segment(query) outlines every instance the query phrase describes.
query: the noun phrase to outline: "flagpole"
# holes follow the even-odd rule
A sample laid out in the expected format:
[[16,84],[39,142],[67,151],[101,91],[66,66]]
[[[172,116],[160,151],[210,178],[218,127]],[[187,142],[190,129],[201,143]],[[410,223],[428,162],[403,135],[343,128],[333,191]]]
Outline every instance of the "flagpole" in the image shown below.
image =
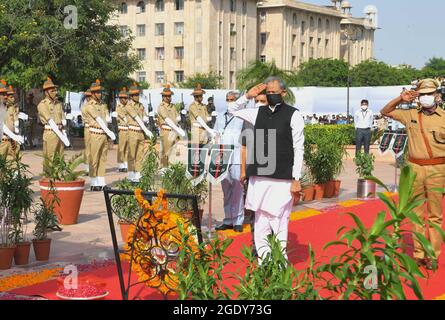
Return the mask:
[[209,182],[209,215],[208,230],[208,234],[209,240],[211,239],[212,231],[212,184],[213,183]]

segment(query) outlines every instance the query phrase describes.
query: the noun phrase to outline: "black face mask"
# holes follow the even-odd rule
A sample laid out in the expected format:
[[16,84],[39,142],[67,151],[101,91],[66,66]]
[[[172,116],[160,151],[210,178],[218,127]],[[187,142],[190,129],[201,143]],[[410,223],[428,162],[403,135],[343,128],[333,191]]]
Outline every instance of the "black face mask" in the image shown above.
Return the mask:
[[270,106],[275,106],[282,103],[283,101],[281,94],[267,94],[267,99]]

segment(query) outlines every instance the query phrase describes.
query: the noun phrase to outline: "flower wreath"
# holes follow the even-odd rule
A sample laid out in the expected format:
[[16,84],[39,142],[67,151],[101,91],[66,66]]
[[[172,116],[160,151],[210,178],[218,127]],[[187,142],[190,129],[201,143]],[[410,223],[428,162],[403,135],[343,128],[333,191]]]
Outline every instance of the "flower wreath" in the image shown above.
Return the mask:
[[174,293],[178,285],[178,281],[176,259],[183,245],[183,240],[177,224],[182,224],[188,248],[192,248],[193,252],[198,252],[198,242],[196,234],[196,229],[190,221],[182,217],[182,215],[168,210],[168,202],[165,196],[165,191],[161,189],[154,200],[152,204],[143,197],[141,189],[135,189],[135,197],[139,205],[142,209],[143,213],[137,223],[129,228],[127,241],[124,247],[125,253],[121,255],[123,259],[129,261],[133,254],[132,270],[137,273],[140,282],[144,283],[149,287],[155,288],[165,295]]

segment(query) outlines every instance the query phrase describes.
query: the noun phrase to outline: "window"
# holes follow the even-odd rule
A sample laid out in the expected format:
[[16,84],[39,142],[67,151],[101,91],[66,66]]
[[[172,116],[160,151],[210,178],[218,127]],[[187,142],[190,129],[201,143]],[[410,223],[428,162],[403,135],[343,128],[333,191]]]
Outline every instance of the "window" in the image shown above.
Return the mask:
[[264,63],[265,61],[266,63],[266,56],[265,55],[261,55],[260,57],[260,61]]
[[165,8],[164,1],[165,0],[156,0],[155,5],[155,11],[158,12],[163,12]]
[[300,57],[303,58],[305,57],[306,44],[303,42],[301,44]]
[[293,24],[296,25],[297,25],[298,21],[297,15],[295,12],[293,15]]
[[222,36],[222,28],[223,30],[222,25],[223,24],[221,20],[219,23],[219,36]]
[[127,14],[128,12],[128,7],[126,2],[122,2],[124,3],[121,3],[120,8],[119,10],[120,14]]
[[184,8],[184,0],[175,0],[175,10],[180,11],[178,10],[183,10]]
[[234,23],[231,23],[230,26],[230,35],[236,35],[236,28]]
[[296,56],[292,56],[292,66],[295,66],[296,62]]
[[326,20],[326,24],[325,27],[327,31],[330,31],[330,21],[328,20]]
[[145,3],[144,1],[139,1],[137,4],[136,12],[137,14],[141,13],[145,13],[146,8]]
[[265,33],[261,33],[260,36],[260,41],[261,45],[265,45],[266,43],[267,38],[267,34]]
[[137,80],[139,83],[146,82],[146,72],[144,71],[140,71],[138,72],[137,73],[137,79],[139,80]]
[[201,9],[201,0],[195,0],[195,3],[196,9]]
[[242,12],[243,14],[247,14],[247,1],[243,1],[242,4]]
[[144,37],[146,33],[145,32],[145,24],[141,24],[143,25],[137,25],[137,36],[140,37]]
[[315,26],[315,21],[313,17],[310,17],[310,28],[314,28]]
[[175,77],[176,83],[180,83],[184,81],[184,71],[175,71]]
[[128,26],[124,25],[122,26],[120,26],[120,31],[123,37],[127,37],[128,35]]
[[265,22],[266,18],[266,13],[265,11],[261,11],[260,14],[260,22]]
[[232,84],[236,83],[235,82],[234,72],[232,70],[230,73],[230,83]]
[[301,24],[301,34],[304,35],[305,35],[306,29],[306,25],[305,21],[302,21]]
[[297,44],[296,43],[297,36],[298,35],[294,34],[292,36],[292,44],[293,46]]
[[320,17],[318,20],[318,28],[320,32],[322,29],[322,21]]
[[144,60],[146,59],[146,49],[144,48],[138,48],[137,50],[139,59]]
[[236,12],[236,0],[230,0],[230,11],[232,12]]
[[184,47],[175,47],[174,50],[174,59],[180,59],[180,60],[184,59]]
[[155,59],[158,60],[164,60],[165,56],[165,52],[164,47],[159,47],[155,48]]
[[156,83],[164,83],[164,71],[156,71],[155,73]]
[[242,52],[242,61],[245,62],[246,60],[246,51],[243,47]]
[[155,25],[155,35],[158,36],[163,36],[164,34],[164,23],[158,23],[156,24]]
[[175,35],[183,35],[184,33],[184,23],[182,22],[176,22],[175,25]]
[[233,48],[230,48],[230,58],[231,60],[235,60],[236,58],[236,53],[235,48],[231,47]]

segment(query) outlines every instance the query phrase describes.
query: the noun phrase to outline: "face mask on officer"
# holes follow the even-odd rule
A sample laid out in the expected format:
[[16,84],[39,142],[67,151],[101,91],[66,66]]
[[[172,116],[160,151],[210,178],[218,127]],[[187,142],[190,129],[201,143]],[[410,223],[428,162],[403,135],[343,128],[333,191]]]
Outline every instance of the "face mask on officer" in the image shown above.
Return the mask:
[[267,99],[270,106],[275,106],[281,104],[283,101],[282,95],[280,94],[267,94]]
[[361,104],[361,108],[363,111],[367,111],[368,109],[368,105],[364,104],[362,106]]
[[428,109],[433,108],[436,104],[436,96],[434,95],[423,95],[419,97],[419,102],[422,107]]

